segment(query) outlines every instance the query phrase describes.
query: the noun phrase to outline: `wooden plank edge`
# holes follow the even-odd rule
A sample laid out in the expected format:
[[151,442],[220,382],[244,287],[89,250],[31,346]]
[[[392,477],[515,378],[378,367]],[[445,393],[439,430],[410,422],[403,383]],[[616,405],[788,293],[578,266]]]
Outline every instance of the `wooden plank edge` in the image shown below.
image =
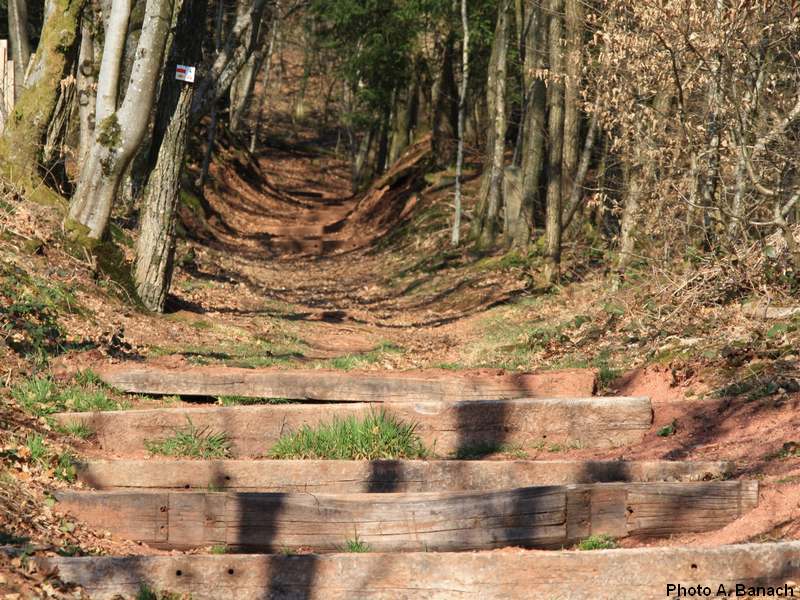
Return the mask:
[[[393,403],[387,410],[405,422],[413,423],[423,441],[441,455],[446,456],[479,444],[558,444],[597,448],[619,447],[639,442],[652,425],[652,404],[647,397],[584,397],[580,398],[556,398]],[[306,425],[314,426],[337,417],[362,416],[376,409],[369,402],[319,405],[291,404],[224,407],[163,408],[83,413],[59,413],[53,416],[61,424],[82,423],[93,430],[102,449],[117,454],[144,453],[146,440],[171,436],[176,428],[185,427],[189,420],[197,427],[228,433],[235,457],[264,456],[280,436]]]
[[247,600],[303,598],[307,599],[348,600],[355,597],[382,600],[417,598],[524,600],[535,597],[562,600],[632,600],[677,596],[667,590],[669,585],[710,587],[710,595],[718,593],[720,584],[733,591],[736,586],[786,588],[794,583],[794,596],[800,595],[800,542],[730,545],[711,548],[670,547],[579,552],[571,551],[538,552],[522,551],[449,553],[285,555],[217,555],[33,558],[41,570],[57,571],[63,580],[82,585],[95,600],[110,600],[118,596],[134,598],[144,585],[153,590],[192,595],[193,600],[215,600],[224,596]]
[[[377,550],[393,551],[485,549],[517,545],[536,548],[560,548],[595,534],[648,537],[707,531],[721,527],[743,516],[743,500],[758,487],[747,480],[685,483],[616,483],[526,487],[507,490],[376,494],[365,493],[341,494],[130,491],[56,491],[57,508],[97,528],[110,530],[114,535],[168,549],[184,549],[225,543],[239,550],[273,550],[298,544],[333,553],[354,531]],[[507,522],[498,530],[496,523],[499,517]],[[307,525],[325,525],[325,532]],[[265,523],[268,529],[253,529]]]
[[102,367],[95,371],[106,384],[128,393],[197,396],[233,395],[268,398],[272,397],[335,402],[361,401],[378,402],[411,401],[453,401],[475,399],[507,399],[531,397],[570,397],[595,394],[596,389],[597,369],[571,369],[517,373],[467,371],[458,373],[422,371],[408,371],[391,374],[362,371],[249,369],[232,367],[196,366],[178,369],[136,364],[122,364]]
[[[498,461],[476,460],[387,460],[369,461],[323,460],[126,460],[115,460],[91,460],[76,463],[78,480],[93,489],[147,489],[253,491],[269,492],[306,491],[321,493],[457,491],[499,489],[540,485],[558,485],[588,483],[674,481],[703,481],[729,478],[736,470],[732,461],[644,461],[508,460]],[[750,491],[742,509],[747,510],[757,502],[757,492]]]

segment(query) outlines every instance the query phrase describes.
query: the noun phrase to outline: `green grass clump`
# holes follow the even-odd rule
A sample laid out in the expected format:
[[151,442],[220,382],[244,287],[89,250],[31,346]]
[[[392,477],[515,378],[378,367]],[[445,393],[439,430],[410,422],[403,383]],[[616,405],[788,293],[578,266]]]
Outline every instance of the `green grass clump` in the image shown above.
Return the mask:
[[601,534],[597,535],[593,535],[581,541],[577,546],[579,550],[587,551],[592,550],[613,549],[617,547],[616,541],[612,536],[605,534]]
[[657,431],[657,436],[662,437],[668,437],[674,435],[677,431],[677,427],[678,425],[677,420],[673,419],[673,420],[670,424],[665,426],[661,428]]
[[93,381],[92,375],[79,374],[73,379],[74,383],[61,388],[50,377],[42,376],[28,379],[21,382],[12,389],[12,396],[21,407],[30,413],[37,416],[44,416],[59,412],[82,412],[123,410],[130,407],[129,402],[116,400],[108,396],[106,389],[99,381]]
[[179,429],[175,429],[173,435],[160,440],[145,440],[145,447],[152,454],[177,457],[187,457],[208,459],[213,458],[226,458],[230,456],[230,446],[226,433],[214,433],[207,428],[197,428],[187,417],[187,425]]
[[346,540],[345,545],[342,551],[349,553],[366,553],[371,551],[370,547],[356,536],[354,539],[350,539]]
[[334,459],[365,460],[411,458],[425,458],[429,453],[422,441],[415,432],[415,425],[404,423],[391,414],[383,410],[373,411],[363,418],[349,417],[345,419],[334,418],[332,422],[313,428],[305,426],[295,433],[282,437],[270,451],[270,457],[278,459]]

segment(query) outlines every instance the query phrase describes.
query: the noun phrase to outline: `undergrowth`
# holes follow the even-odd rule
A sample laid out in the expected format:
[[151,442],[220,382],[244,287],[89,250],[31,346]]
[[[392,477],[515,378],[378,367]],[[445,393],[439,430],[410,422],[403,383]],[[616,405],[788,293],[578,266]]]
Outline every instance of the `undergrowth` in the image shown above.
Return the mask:
[[[15,401],[26,411],[36,416],[45,416],[60,412],[82,412],[123,410],[131,407],[127,400],[118,400],[110,396],[107,389],[94,374],[84,372],[75,376],[69,385],[61,387],[49,376],[38,376],[23,380],[12,388],[11,394]],[[78,433],[77,429],[70,433]]]
[[339,460],[410,459],[427,457],[430,453],[420,438],[415,432],[415,425],[403,422],[389,412],[382,409],[370,413],[362,418],[350,417],[342,419],[336,417],[329,423],[319,425],[313,428],[306,425],[296,432],[282,437],[272,448],[269,453],[270,457],[278,459],[326,459]]

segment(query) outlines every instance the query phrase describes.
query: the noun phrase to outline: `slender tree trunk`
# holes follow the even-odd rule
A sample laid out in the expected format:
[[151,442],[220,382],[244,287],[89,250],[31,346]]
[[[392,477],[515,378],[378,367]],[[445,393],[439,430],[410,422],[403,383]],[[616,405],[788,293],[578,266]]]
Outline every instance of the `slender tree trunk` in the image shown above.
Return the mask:
[[255,49],[253,45],[246,41],[251,39],[249,35],[253,27],[257,27],[262,18],[266,0],[253,0],[248,11],[238,15],[232,27],[209,69],[207,75],[196,84],[192,108],[192,118],[194,122],[209,112],[214,104],[228,92],[234,79]]
[[[655,176],[655,165],[649,151],[652,133],[646,129],[644,124],[640,123],[637,129],[635,144],[632,155],[625,167],[625,195],[620,227],[620,248],[617,263],[617,270],[623,273],[634,257],[642,198],[645,186]],[[658,114],[664,114],[669,107],[671,100],[671,91],[663,90],[656,95],[654,102],[654,111]]]
[[259,138],[261,126],[268,99],[268,93],[271,74],[271,68],[277,37],[280,20],[280,2],[277,2],[274,11],[269,44],[264,63],[264,69],[262,79],[263,90],[250,140],[249,150],[251,153],[255,152],[257,142]]
[[397,161],[401,154],[410,143],[410,139],[412,119],[412,101],[416,91],[415,86],[412,82],[403,88],[396,91],[392,120],[393,124],[392,128],[391,143],[389,151],[388,162],[390,165]]
[[[162,71],[162,59],[171,20],[171,0],[148,0],[137,58],[133,66],[130,84],[120,107],[97,124],[95,141],[83,166],[79,182],[71,204],[66,226],[74,238],[89,244],[102,239],[106,231],[112,207],[122,176],[144,138],[150,118],[156,87]],[[99,79],[112,76],[119,77],[119,70],[116,61],[109,60],[107,68],[104,56]],[[103,89],[111,89],[116,87],[107,82]]]
[[[213,157],[214,148],[218,123],[218,119],[217,100],[211,104],[208,130],[207,135],[206,147],[204,152],[200,175],[196,183],[199,188],[203,188],[208,177],[211,161]],[[221,53],[224,21],[225,14],[224,13],[225,4],[224,0],[217,0],[217,9],[215,17],[214,44],[214,48],[217,54]]]
[[463,36],[462,43],[462,73],[459,94],[457,135],[458,139],[455,182],[454,217],[451,239],[452,246],[458,246],[460,242],[460,235],[462,211],[461,182],[463,170],[466,100],[469,78],[469,49],[470,37],[468,15],[467,0],[461,0],[460,4]]
[[[484,165],[478,199],[471,225],[470,234],[480,247],[482,238],[493,237],[496,229],[496,223],[489,225],[489,208],[492,183],[494,159],[497,148],[497,103],[498,81],[501,69],[501,61],[506,56],[508,0],[502,0],[498,6],[498,14],[487,72],[485,101],[486,111],[486,119],[490,123],[486,129],[485,142]],[[493,230],[485,236],[484,231],[488,226]],[[498,189],[502,190],[502,181]]]
[[[230,127],[232,131],[238,131],[242,121],[248,112],[257,75],[265,56],[266,44],[259,43],[262,30],[260,18],[251,28],[248,45],[255,49],[250,55],[241,70],[234,79],[230,89]],[[242,0],[245,7],[249,4],[246,0]]]
[[491,156],[491,163],[486,205],[486,215],[481,233],[478,240],[478,247],[487,248],[494,244],[497,231],[498,219],[503,199],[503,187],[505,140],[507,123],[506,112],[506,69],[508,42],[509,16],[511,3],[507,0],[501,0],[498,10],[498,19],[495,42],[498,46],[495,83],[493,137],[494,144]]
[[[137,242],[134,278],[139,296],[146,307],[155,311],[163,311],[172,276],[175,242],[175,215],[180,191],[194,88],[192,84],[181,82],[170,77],[165,79],[161,87],[151,150],[151,160],[155,163],[145,186],[139,238]],[[181,0],[175,26],[175,34],[166,71],[171,73],[177,64],[184,62],[195,64],[201,59],[202,38],[195,33],[206,23],[207,0]]]
[[549,0],[549,37],[548,42],[550,67],[552,79],[549,83],[547,92],[549,109],[548,122],[549,147],[548,154],[548,177],[546,211],[546,253],[544,279],[547,284],[554,284],[560,277],[562,222],[562,165],[564,114],[564,103],[562,33],[561,15],[563,7],[563,0]]
[[53,199],[46,187],[42,186],[37,167],[41,164],[41,147],[60,93],[60,83],[67,75],[72,63],[68,58],[74,50],[77,38],[79,17],[84,2],[69,0],[48,0],[45,7],[45,14],[40,41],[25,86],[15,107],[15,118],[9,120],[0,141],[0,172],[27,191],[33,199]]
[[82,164],[86,158],[94,137],[96,95],[95,60],[95,48],[93,31],[93,20],[90,11],[84,11],[81,28],[81,40],[77,73],[77,84],[79,123],[78,163]]
[[457,91],[454,76],[455,34],[451,30],[445,39],[442,51],[441,70],[435,90],[433,101],[432,144],[435,159],[440,166],[447,166],[452,165],[455,158],[454,140],[456,136],[457,122]]
[[521,213],[518,218],[518,224],[512,231],[512,246],[524,249],[530,242],[539,195],[539,186],[545,158],[546,98],[546,87],[541,75],[545,65],[544,58],[546,54],[546,29],[542,11],[538,3],[534,3],[529,9],[526,26],[525,54],[523,68],[523,80],[526,90],[526,104],[524,114],[522,149],[522,190]]
[[8,25],[11,49],[14,66],[15,87],[14,91],[15,97],[19,98],[24,84],[25,74],[30,58],[30,45],[27,27],[28,23],[27,0],[8,0]]
[[565,0],[565,23],[566,59],[564,67],[564,132],[562,174],[562,195],[565,199],[570,196],[575,185],[579,155],[580,113],[580,85],[582,62],[582,47],[584,26],[583,19],[583,0]]
[[121,76],[122,59],[133,0],[113,0],[111,11],[106,29],[99,78],[97,84],[96,117],[97,123],[101,123],[116,111]]

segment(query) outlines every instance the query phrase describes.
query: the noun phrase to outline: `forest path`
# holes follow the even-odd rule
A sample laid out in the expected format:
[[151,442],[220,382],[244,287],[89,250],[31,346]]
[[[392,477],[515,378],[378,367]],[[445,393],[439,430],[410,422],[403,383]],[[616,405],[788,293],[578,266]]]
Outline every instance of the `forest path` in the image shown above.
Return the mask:
[[[176,276],[171,308],[189,316],[199,314],[250,331],[259,330],[258,319],[272,318],[304,341],[303,357],[321,359],[364,354],[379,348],[404,348],[406,362],[395,355],[390,362],[397,366],[419,366],[437,356],[445,363],[458,345],[471,335],[476,322],[487,308],[517,297],[527,285],[518,275],[489,273],[479,267],[463,268],[462,252],[443,257],[432,236],[405,239],[388,249],[377,243],[375,229],[362,222],[365,210],[354,216],[360,197],[351,193],[349,164],[313,139],[313,132],[290,143],[273,141],[253,155],[222,147],[204,191],[207,216],[203,223],[190,222],[196,261]],[[442,195],[419,194],[435,210],[440,209]]]

